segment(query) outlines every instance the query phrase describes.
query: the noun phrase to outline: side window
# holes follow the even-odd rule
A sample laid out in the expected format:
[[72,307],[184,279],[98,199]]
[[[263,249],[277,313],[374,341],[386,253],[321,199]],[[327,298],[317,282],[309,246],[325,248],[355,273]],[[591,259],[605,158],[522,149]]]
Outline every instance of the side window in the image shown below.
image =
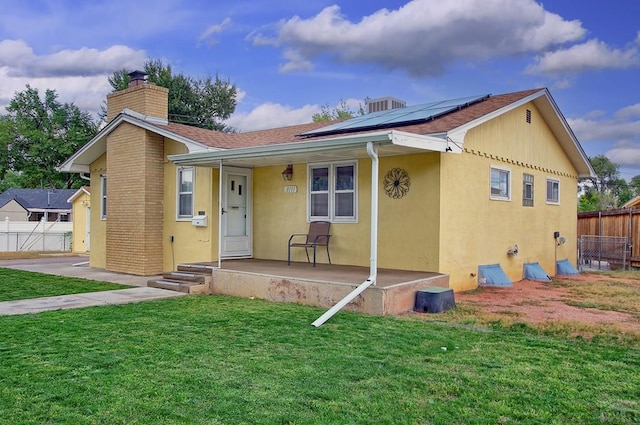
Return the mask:
[[554,204],[559,204],[559,181],[554,179],[549,179],[548,177],[547,182],[546,195],[546,199],[547,203]]
[[490,198],[496,200],[511,200],[511,189],[510,191],[511,179],[510,170],[496,167],[492,166],[491,169],[490,186],[491,184]]
[[345,163],[314,165],[309,165],[308,220],[326,220],[342,222],[354,222],[357,218],[356,214],[357,210],[356,202],[357,198],[356,162]]
[[105,175],[101,175],[101,190],[100,211],[100,215],[101,219],[106,219],[107,215],[107,176]]
[[191,167],[183,167],[177,169],[177,219],[189,219],[193,217],[193,209],[194,169]]
[[355,165],[343,165],[335,167],[335,191],[334,195],[335,199],[334,206],[334,217],[351,218],[355,218]]
[[534,176],[529,174],[524,173],[523,176],[523,206],[534,206]]
[[329,167],[325,166],[321,167],[310,167],[310,215],[312,219],[329,218]]

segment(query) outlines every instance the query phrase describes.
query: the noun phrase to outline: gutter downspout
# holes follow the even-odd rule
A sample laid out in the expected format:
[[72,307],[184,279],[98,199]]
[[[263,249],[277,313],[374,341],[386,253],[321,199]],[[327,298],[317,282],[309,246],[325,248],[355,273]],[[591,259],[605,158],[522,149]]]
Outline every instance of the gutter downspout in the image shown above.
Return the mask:
[[83,180],[91,181],[91,178],[90,177],[85,174],[87,173],[79,173],[80,178],[85,179]]
[[379,167],[378,156],[373,147],[373,142],[368,142],[366,146],[366,150],[372,162],[371,189],[371,224],[370,237],[371,241],[370,254],[370,274],[368,278],[351,292],[312,323],[312,326],[319,327],[361,293],[370,286],[375,284],[377,276],[377,248],[378,236],[377,232],[378,224],[378,171]]
[[223,173],[223,167],[222,160],[220,160],[219,167],[219,211],[218,218],[219,216],[218,223],[218,268],[221,268],[222,256],[222,216],[224,212],[222,203],[223,201],[223,183],[222,179]]

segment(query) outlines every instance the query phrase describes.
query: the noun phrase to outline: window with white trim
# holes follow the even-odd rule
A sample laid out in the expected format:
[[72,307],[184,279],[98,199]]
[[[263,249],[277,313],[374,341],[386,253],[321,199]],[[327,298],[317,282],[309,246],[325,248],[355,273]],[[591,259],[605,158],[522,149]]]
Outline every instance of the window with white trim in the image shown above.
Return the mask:
[[490,194],[490,198],[496,200],[511,200],[511,173],[509,169],[492,166],[491,168],[490,187],[491,185]]
[[194,187],[194,167],[181,167],[177,169],[177,219],[190,219],[193,217],[194,203],[193,191]]
[[530,174],[523,173],[523,206],[534,206],[534,176]]
[[100,185],[101,189],[100,208],[100,216],[102,220],[106,219],[107,213],[107,176],[105,175],[101,175],[100,178],[101,180]]
[[326,220],[336,222],[353,222],[357,220],[357,207],[356,203],[357,195],[357,174],[355,161],[346,163],[320,164],[309,165],[308,170],[309,179],[308,184],[308,220]]
[[559,180],[547,178],[546,193],[546,199],[547,203],[554,204],[559,204]]

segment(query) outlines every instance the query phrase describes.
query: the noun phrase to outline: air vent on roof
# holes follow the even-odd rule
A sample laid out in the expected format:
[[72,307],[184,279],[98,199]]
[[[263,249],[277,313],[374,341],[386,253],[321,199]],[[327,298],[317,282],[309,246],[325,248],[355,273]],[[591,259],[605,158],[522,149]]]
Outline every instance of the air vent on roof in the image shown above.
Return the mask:
[[383,97],[385,98],[368,99],[365,103],[367,107],[367,113],[377,112],[381,111],[401,108],[406,107],[406,102],[396,98],[390,97]]

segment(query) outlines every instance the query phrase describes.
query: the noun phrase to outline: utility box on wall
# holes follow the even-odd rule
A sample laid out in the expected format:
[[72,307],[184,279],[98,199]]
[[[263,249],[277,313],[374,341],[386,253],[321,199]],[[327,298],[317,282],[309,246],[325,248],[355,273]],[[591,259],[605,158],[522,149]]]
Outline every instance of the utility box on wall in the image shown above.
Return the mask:
[[207,216],[205,215],[197,215],[192,217],[192,225],[198,227],[206,227],[207,225]]

